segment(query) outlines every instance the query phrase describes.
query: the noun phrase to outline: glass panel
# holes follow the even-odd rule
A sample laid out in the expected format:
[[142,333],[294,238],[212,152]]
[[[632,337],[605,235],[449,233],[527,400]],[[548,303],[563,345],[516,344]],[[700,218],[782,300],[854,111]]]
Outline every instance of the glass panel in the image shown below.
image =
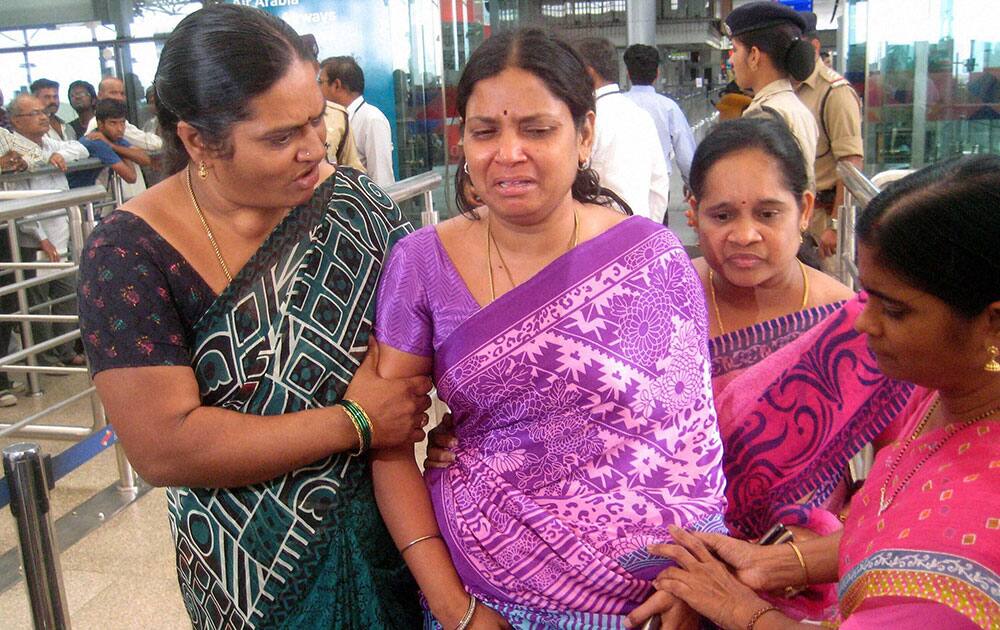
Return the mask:
[[864,87],[866,110],[866,162],[876,171],[897,167],[918,167],[958,154],[983,152],[1000,153],[1000,42],[995,30],[1000,16],[1000,4],[991,0],[914,0],[905,12],[899,12],[897,4],[888,0],[870,0],[853,6],[851,34],[858,42],[851,45],[847,76],[856,83],[859,72],[858,58],[862,52],[867,56],[867,75]]

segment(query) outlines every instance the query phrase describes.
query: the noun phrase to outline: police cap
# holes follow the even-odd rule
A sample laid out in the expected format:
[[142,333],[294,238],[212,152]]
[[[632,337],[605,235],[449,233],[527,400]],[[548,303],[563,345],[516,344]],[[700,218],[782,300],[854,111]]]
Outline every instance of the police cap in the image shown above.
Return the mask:
[[739,35],[750,31],[773,27],[782,24],[789,23],[797,27],[802,31],[806,30],[806,21],[800,13],[787,6],[772,1],[759,1],[743,5],[733,10],[725,19],[726,33],[730,37]]

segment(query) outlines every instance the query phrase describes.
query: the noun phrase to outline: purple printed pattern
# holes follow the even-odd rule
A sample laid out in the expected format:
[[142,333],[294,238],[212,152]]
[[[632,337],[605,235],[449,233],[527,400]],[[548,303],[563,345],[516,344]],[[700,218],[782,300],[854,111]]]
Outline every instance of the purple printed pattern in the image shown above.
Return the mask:
[[664,565],[645,554],[647,544],[669,540],[667,524],[722,532],[725,507],[722,450],[712,398],[707,351],[707,322],[703,295],[687,256],[673,234],[647,221],[631,219],[563,256],[531,280],[470,317],[443,343],[436,361],[438,392],[456,415],[457,463],[428,477],[438,521],[462,579],[472,591],[493,600],[538,609],[620,614],[637,605],[649,592],[649,579]]

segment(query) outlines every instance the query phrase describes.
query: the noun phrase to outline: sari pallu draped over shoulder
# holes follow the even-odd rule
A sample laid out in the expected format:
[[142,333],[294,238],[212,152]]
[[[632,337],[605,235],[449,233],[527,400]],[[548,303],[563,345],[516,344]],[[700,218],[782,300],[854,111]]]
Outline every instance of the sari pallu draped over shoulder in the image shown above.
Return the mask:
[[[845,477],[849,458],[878,436],[897,416],[913,392],[913,386],[882,376],[862,334],[854,330],[854,323],[863,306],[858,296],[846,302],[819,306],[762,323],[712,339],[710,345],[716,404],[725,448],[724,460],[729,506],[725,521],[737,536],[752,539],[763,535],[775,522],[806,527],[823,536],[841,529],[837,515],[844,504],[846,490]],[[822,619],[832,611],[837,599],[833,585],[814,586],[793,599],[772,598],[783,612],[798,619]]]
[[711,394],[706,348],[707,324],[703,294],[687,255],[672,233],[648,221],[632,217],[562,256],[531,279],[468,318],[441,344],[434,365],[439,394],[454,412],[458,442],[455,464],[427,476],[438,523],[466,588],[502,613],[517,628],[621,628],[622,617],[651,593],[650,581],[666,563],[646,553],[646,545],[670,540],[666,525],[725,533],[722,518],[725,508],[722,451]]
[[[914,401],[902,413],[898,441],[880,450],[868,481],[853,499],[840,548],[840,612],[844,628],[894,627],[965,628],[997,629],[1000,625],[1000,503],[996,495],[1000,484],[1000,420],[982,420],[961,429],[958,425],[930,430],[915,438],[900,459],[900,448],[933,404],[934,394],[920,388]],[[880,493],[885,485],[889,506],[880,514]]]
[[[345,454],[334,455],[271,480],[245,487],[216,489],[170,488],[168,495],[182,594],[195,628],[245,628],[258,627],[325,628],[411,627],[420,620],[416,589],[380,517],[374,499],[368,460]],[[193,366],[204,405],[267,416],[333,405],[342,396],[365,351],[371,326],[376,285],[388,246],[409,231],[394,203],[365,177],[344,168],[318,189],[310,202],[291,211],[195,326]]]

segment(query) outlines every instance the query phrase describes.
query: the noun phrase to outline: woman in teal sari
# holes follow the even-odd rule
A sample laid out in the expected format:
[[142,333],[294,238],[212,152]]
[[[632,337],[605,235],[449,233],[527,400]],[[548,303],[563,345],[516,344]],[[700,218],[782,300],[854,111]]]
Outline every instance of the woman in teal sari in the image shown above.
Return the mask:
[[375,505],[366,447],[391,447],[421,439],[430,382],[425,378],[388,380],[376,376],[377,348],[370,336],[376,285],[389,245],[410,231],[393,202],[364,175],[324,164],[324,101],[317,86],[314,54],[286,24],[260,11],[220,4],[185,17],[164,47],[156,80],[161,125],[170,148],[170,176],[105,219],[92,233],[81,264],[81,325],[98,392],[132,463],[147,482],[166,487],[182,595],[194,628],[410,628],[421,622],[416,588],[388,534]]

